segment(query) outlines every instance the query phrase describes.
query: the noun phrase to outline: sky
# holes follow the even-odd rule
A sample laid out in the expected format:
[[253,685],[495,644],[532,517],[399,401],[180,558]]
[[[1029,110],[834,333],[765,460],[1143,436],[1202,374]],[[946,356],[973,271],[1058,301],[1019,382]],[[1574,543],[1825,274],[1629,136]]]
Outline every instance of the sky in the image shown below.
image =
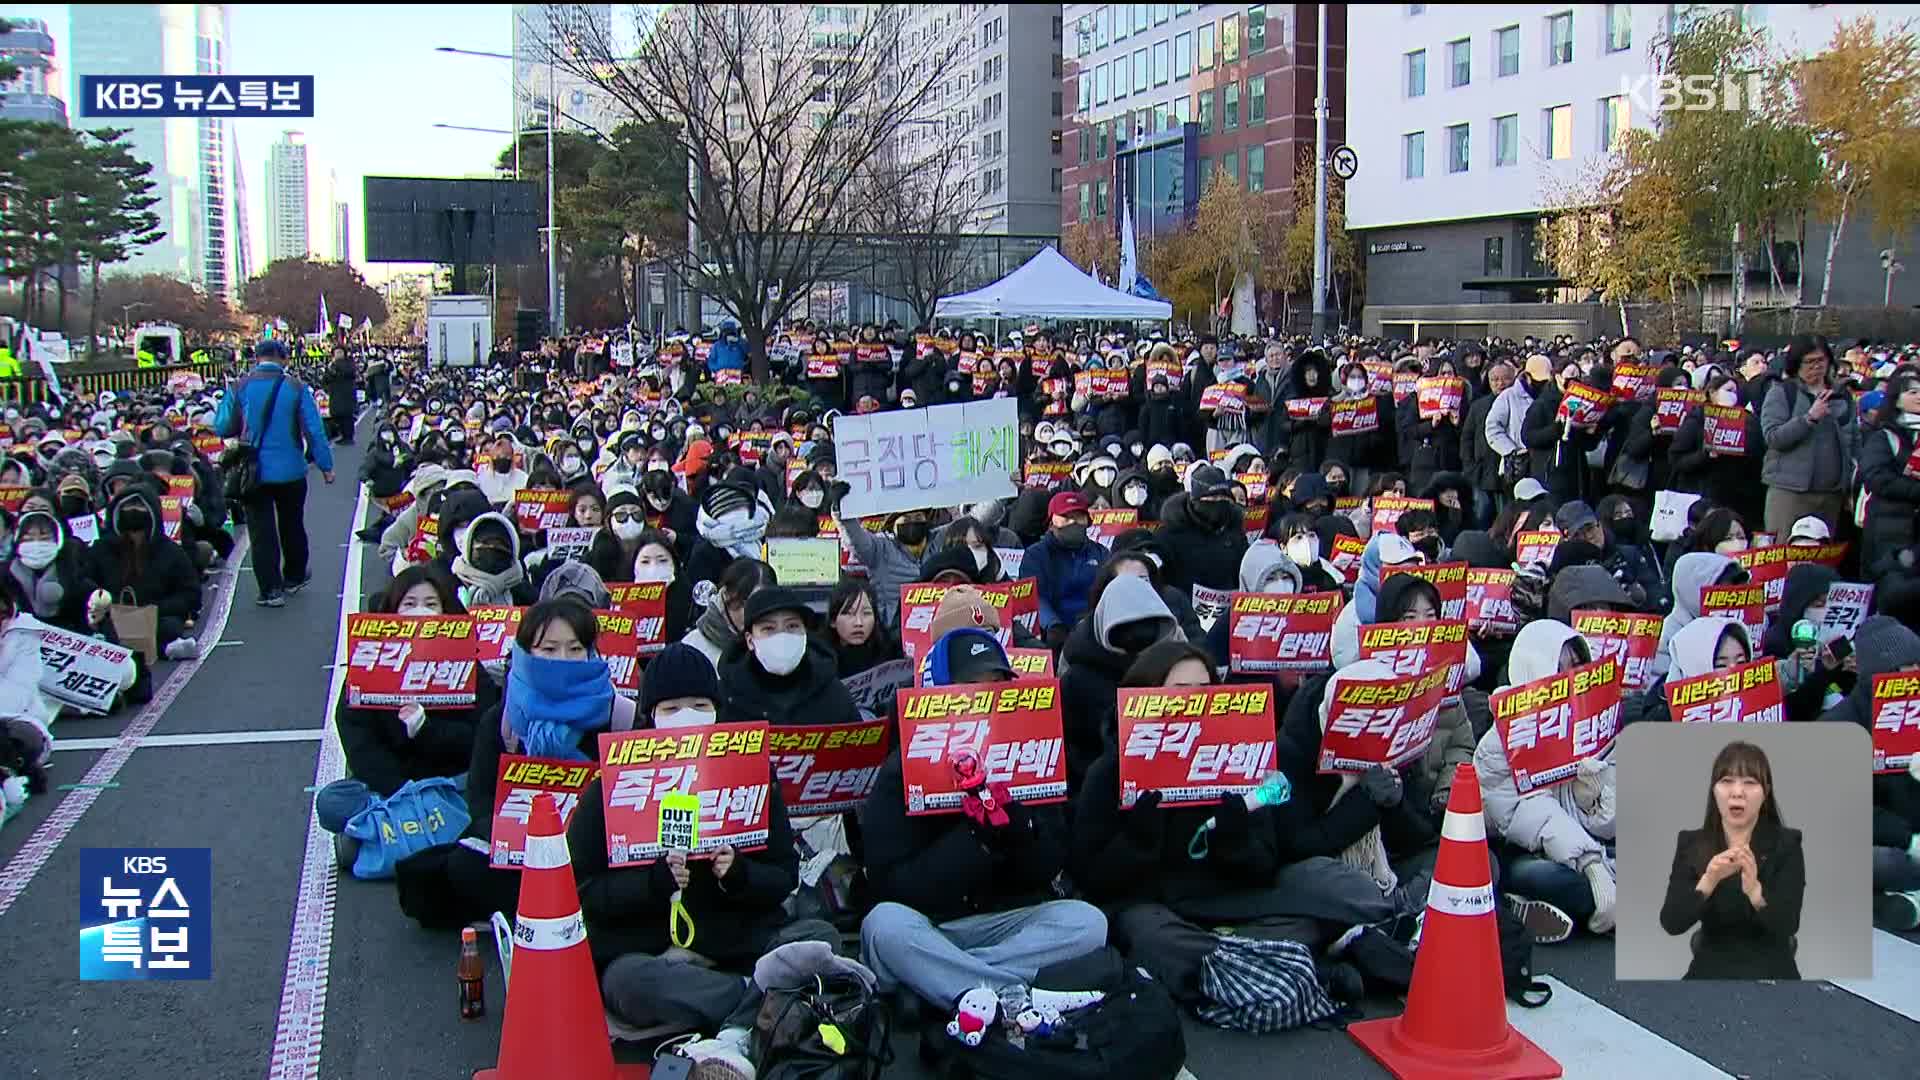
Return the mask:
[[[437,45],[509,54],[512,46],[511,5],[376,5],[230,4],[229,73],[241,75],[314,74],[316,106],[312,119],[235,119],[236,138],[245,175],[253,266],[265,267],[265,165],[270,145],[287,129],[305,132],[310,154],[310,175],[338,174],[337,197],[351,206],[353,261],[372,282],[415,267],[363,262],[362,177],[369,175],[457,177],[487,171],[511,136],[437,129],[436,122],[507,130],[512,124],[511,63],[435,52]],[[0,5],[0,15],[46,19],[55,39],[56,55],[74,123],[81,121],[71,99],[75,73],[68,55],[70,13],[84,5]]]

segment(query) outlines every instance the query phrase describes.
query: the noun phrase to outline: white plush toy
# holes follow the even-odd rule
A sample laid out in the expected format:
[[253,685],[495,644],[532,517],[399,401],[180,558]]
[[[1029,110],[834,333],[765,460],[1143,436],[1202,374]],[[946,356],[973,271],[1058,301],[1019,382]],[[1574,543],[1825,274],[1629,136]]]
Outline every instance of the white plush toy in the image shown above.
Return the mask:
[[958,1003],[955,1017],[947,1026],[948,1035],[963,1042],[969,1047],[978,1047],[984,1040],[989,1029],[998,1017],[999,1003],[997,996],[990,990],[984,987],[977,987],[963,994]]
[[0,782],[0,825],[17,815],[23,807],[28,797],[28,780],[26,776],[14,775]]

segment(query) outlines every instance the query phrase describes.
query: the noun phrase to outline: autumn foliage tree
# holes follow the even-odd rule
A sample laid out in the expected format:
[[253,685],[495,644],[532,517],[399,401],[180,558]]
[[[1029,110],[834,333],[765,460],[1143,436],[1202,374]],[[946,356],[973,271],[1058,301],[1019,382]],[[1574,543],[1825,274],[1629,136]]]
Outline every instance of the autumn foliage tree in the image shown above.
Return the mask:
[[101,281],[95,295],[95,306],[107,324],[124,330],[146,322],[170,323],[182,329],[191,338],[200,339],[240,330],[239,320],[223,297],[208,295],[189,283],[171,275],[156,273],[110,275]]
[[1060,249],[1062,255],[1088,274],[1109,282],[1117,280],[1120,250],[1119,240],[1109,223],[1100,219],[1079,221],[1062,229]]
[[387,321],[388,311],[382,296],[365,282],[357,270],[348,264],[304,259],[284,259],[271,264],[266,271],[245,284],[242,295],[244,309],[264,319],[283,319],[291,330],[304,333],[317,326],[322,296],[332,320],[346,314],[355,327],[368,318],[377,326]]

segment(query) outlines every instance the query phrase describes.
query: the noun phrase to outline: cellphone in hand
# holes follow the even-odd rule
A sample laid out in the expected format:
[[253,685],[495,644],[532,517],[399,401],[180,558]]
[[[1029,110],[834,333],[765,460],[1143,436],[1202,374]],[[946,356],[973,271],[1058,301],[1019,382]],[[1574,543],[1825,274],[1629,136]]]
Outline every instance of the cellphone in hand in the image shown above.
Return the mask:
[[1837,638],[1828,644],[1827,648],[1836,661],[1844,662],[1853,651],[1853,647],[1849,638]]

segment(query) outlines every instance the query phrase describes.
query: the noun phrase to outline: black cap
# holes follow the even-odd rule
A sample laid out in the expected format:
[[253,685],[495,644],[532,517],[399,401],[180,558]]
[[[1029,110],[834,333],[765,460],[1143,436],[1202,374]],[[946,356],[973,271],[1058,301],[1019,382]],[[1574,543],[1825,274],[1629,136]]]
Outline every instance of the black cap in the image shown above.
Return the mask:
[[813,624],[814,614],[795,590],[782,587],[771,587],[752,593],[746,604],[743,623],[744,627],[750,629],[755,622],[769,614],[790,610],[800,614],[809,627]]
[[1014,673],[1004,652],[988,632],[970,628],[953,631],[954,640],[948,642],[947,663],[950,684],[967,684],[988,681],[990,676],[1013,677]]

